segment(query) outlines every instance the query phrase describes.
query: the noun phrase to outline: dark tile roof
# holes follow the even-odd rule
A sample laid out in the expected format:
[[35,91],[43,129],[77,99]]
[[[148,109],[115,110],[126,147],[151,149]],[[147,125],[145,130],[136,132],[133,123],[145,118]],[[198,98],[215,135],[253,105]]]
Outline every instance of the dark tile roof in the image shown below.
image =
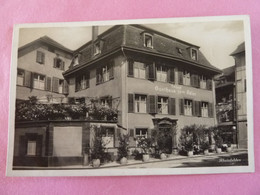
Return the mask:
[[222,70],[223,72],[223,76],[228,76],[235,73],[235,66],[236,65],[232,66],[226,68]]
[[233,56],[239,53],[244,52],[245,52],[245,42],[242,43],[237,47],[235,51],[234,51],[229,55]]

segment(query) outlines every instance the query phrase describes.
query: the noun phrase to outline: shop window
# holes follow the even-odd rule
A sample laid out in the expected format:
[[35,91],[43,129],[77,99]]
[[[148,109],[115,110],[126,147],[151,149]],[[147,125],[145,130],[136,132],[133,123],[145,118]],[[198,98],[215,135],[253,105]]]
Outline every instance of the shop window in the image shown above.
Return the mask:
[[57,57],[55,59],[54,57],[54,62],[53,67],[61,70],[65,70],[65,64],[63,60],[61,58]]
[[167,82],[167,67],[162,65],[157,65],[156,70],[156,77],[157,81],[166,82]]
[[140,113],[146,113],[147,107],[146,109],[147,103],[147,96],[145,95],[135,95],[135,112]]
[[30,139],[27,143],[27,155],[30,156],[36,156],[36,141],[30,141]]
[[188,87],[191,83],[190,80],[191,75],[190,72],[185,70],[183,73],[183,83],[184,85],[188,85]]
[[197,62],[198,58],[198,51],[197,50],[192,48],[191,51],[191,59],[196,60]]
[[101,129],[102,127],[102,142],[105,148],[113,148],[114,146],[114,138],[115,134],[114,136],[115,132],[114,134],[115,130],[114,127],[106,127],[102,126]]
[[37,89],[45,90],[45,76],[43,75],[39,75],[41,74],[34,73],[33,76],[34,74],[33,81],[33,87]]
[[158,110],[157,108],[158,113],[163,114],[168,114],[168,98],[166,97],[158,97],[158,102],[157,100],[158,108]]
[[135,134],[136,138],[147,138],[148,132],[147,128],[137,128]]
[[94,45],[94,55],[97,55],[101,53],[101,46],[100,42],[96,42]]
[[45,53],[41,52],[42,51],[37,51],[36,58],[36,62],[40,64],[44,64],[45,60]]
[[204,117],[208,117],[209,116],[208,113],[208,108],[209,110],[208,105],[208,103],[206,102],[201,102],[201,116]]
[[184,115],[191,116],[192,116],[192,100],[185,99],[184,102]]
[[207,78],[203,75],[201,75],[200,78],[200,88],[202,89],[206,89],[207,87]]
[[144,46],[149,48],[153,48],[153,37],[150,35],[145,33],[144,36]]
[[24,84],[25,75],[25,71],[21,69],[18,69],[17,72],[17,85],[19,85],[23,86]]
[[76,79],[76,91],[78,91],[86,89],[89,87],[89,72],[86,73],[81,75],[79,75]]
[[140,78],[145,79],[146,77],[146,73],[145,64],[140,62],[134,62],[134,77],[136,78]]

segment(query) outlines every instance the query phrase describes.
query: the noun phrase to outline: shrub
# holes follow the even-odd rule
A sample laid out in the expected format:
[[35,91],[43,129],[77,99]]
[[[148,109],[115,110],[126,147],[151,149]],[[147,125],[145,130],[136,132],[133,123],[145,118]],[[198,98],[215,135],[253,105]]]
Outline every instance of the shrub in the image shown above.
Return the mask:
[[130,135],[126,134],[127,135],[123,134],[119,136],[119,140],[118,155],[118,160],[119,160],[124,157],[127,157],[128,153],[129,137],[129,136]]
[[141,148],[143,153],[143,154],[147,154],[151,152],[151,149],[153,141],[151,138],[140,137],[136,138],[136,139],[138,143],[137,146]]
[[94,127],[94,133],[95,133],[93,141],[93,146],[91,148],[91,158],[94,159],[100,159],[102,163],[103,161],[104,163],[105,155],[105,146],[102,140],[102,137],[101,130],[95,126]]

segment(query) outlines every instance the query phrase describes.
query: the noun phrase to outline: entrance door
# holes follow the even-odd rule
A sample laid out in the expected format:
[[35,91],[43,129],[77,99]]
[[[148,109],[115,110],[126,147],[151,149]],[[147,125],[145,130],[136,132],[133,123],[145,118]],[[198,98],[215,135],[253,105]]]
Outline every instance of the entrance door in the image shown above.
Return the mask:
[[172,126],[169,124],[159,124],[158,140],[157,141],[159,148],[161,148],[162,151],[160,151],[168,154],[171,154],[172,152],[172,145],[173,147],[172,138],[173,133],[172,130]]

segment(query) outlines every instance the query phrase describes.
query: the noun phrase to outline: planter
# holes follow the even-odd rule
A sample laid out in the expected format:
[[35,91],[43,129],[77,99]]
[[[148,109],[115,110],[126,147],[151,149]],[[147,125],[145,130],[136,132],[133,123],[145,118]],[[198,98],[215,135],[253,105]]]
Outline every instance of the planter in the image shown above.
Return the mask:
[[207,149],[204,150],[204,155],[209,155],[209,150]]
[[124,165],[127,164],[127,159],[128,158],[124,157],[120,159],[120,164]]
[[83,154],[83,166],[85,166],[89,165],[89,155],[87,154]]
[[193,155],[193,151],[188,151],[187,153],[188,157],[194,156]]
[[216,151],[219,155],[222,151],[222,149],[221,148],[217,148]]
[[174,155],[178,155],[178,149],[174,148],[172,151],[172,152]]
[[160,155],[160,159],[163,160],[167,159],[167,157],[165,153],[161,153]]
[[96,168],[100,167],[100,159],[93,159],[93,167]]
[[232,152],[232,147],[227,147],[227,152],[230,153]]
[[149,154],[143,154],[143,162],[148,162],[149,160]]

